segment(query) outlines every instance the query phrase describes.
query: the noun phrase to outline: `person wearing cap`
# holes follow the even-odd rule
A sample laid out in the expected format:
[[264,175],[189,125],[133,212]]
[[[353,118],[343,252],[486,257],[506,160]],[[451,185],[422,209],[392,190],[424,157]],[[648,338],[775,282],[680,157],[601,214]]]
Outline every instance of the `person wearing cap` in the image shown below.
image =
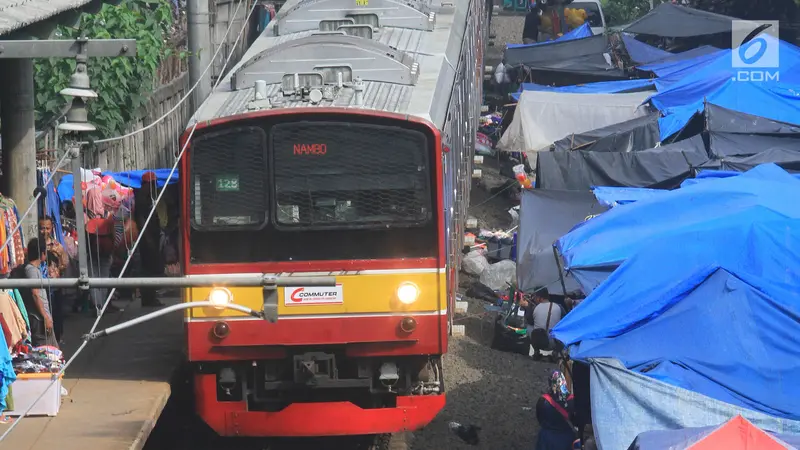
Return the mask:
[[[142,236],[139,248],[142,275],[146,277],[163,277],[165,268],[160,249],[161,230],[158,217],[153,217],[145,228],[145,223],[153,208],[158,195],[156,183],[157,178],[154,172],[150,171],[143,174],[141,187],[134,192],[134,217],[138,230]],[[164,305],[156,297],[157,288],[141,288],[142,307],[156,307]]]

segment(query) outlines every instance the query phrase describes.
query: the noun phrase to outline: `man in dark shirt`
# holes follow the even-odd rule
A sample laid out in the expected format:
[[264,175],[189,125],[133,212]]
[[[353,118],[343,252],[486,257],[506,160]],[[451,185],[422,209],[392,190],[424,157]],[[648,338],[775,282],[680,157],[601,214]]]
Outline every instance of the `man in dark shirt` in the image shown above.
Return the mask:
[[[160,249],[160,228],[158,219],[155,215],[144,228],[145,223],[154,205],[158,192],[156,185],[156,175],[152,172],[146,172],[142,177],[142,187],[134,192],[134,218],[142,236],[138,250],[141,256],[141,270],[143,275],[147,277],[158,277],[163,276],[165,267]],[[140,288],[142,307],[156,307],[164,305],[156,298],[156,287]]]
[[532,8],[527,14],[525,19],[522,37],[523,39],[523,44],[530,44],[538,42],[538,38],[540,21],[539,11],[538,8]]

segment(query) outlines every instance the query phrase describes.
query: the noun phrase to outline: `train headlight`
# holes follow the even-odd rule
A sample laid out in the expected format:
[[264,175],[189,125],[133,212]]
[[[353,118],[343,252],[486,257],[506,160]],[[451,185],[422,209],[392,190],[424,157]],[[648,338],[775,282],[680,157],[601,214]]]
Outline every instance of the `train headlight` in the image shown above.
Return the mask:
[[404,304],[408,305],[414,303],[418,299],[420,291],[417,285],[413,283],[409,282],[404,282],[398,287],[397,292],[397,296],[398,300]]
[[233,299],[233,295],[228,289],[219,287],[211,290],[208,296],[208,301],[214,304],[216,308],[220,309],[224,309],[224,305],[232,303]]

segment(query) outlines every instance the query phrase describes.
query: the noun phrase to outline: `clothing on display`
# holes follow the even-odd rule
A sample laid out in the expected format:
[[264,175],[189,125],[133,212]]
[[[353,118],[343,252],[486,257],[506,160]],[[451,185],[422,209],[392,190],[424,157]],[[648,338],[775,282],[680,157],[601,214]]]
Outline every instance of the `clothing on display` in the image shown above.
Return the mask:
[[[24,250],[24,240],[21,228],[15,232],[11,241],[0,253],[0,275],[7,275],[13,267],[23,263],[25,259]],[[15,230],[19,222],[19,214],[16,205],[12,199],[0,195],[0,245],[6,241],[11,232]]]
[[25,373],[56,373],[60,372],[64,365],[64,359],[63,354],[58,348],[51,346],[32,347],[29,345],[18,345],[12,354],[14,371],[18,374]]

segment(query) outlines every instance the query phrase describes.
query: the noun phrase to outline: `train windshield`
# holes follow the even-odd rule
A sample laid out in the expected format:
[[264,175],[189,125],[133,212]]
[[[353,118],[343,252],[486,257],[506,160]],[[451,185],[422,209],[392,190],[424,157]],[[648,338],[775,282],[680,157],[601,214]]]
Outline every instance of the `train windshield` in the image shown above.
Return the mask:
[[259,127],[240,127],[203,135],[194,142],[192,149],[193,153],[191,213],[193,226],[198,229],[243,228],[262,228],[267,223],[268,191],[266,172],[265,132]]
[[300,229],[351,227],[373,228],[423,224],[431,219],[431,201],[428,144],[424,134],[413,130],[376,125],[327,122],[295,122],[276,125],[271,130],[271,145],[273,161],[274,198],[272,202],[276,227]]
[[189,253],[192,263],[231,263],[434,257],[437,253],[439,232],[435,205],[434,136],[425,127],[392,120],[359,117],[337,120],[313,120],[281,119],[273,121],[252,120],[205,131],[192,140],[187,197],[191,228],[189,232]]

